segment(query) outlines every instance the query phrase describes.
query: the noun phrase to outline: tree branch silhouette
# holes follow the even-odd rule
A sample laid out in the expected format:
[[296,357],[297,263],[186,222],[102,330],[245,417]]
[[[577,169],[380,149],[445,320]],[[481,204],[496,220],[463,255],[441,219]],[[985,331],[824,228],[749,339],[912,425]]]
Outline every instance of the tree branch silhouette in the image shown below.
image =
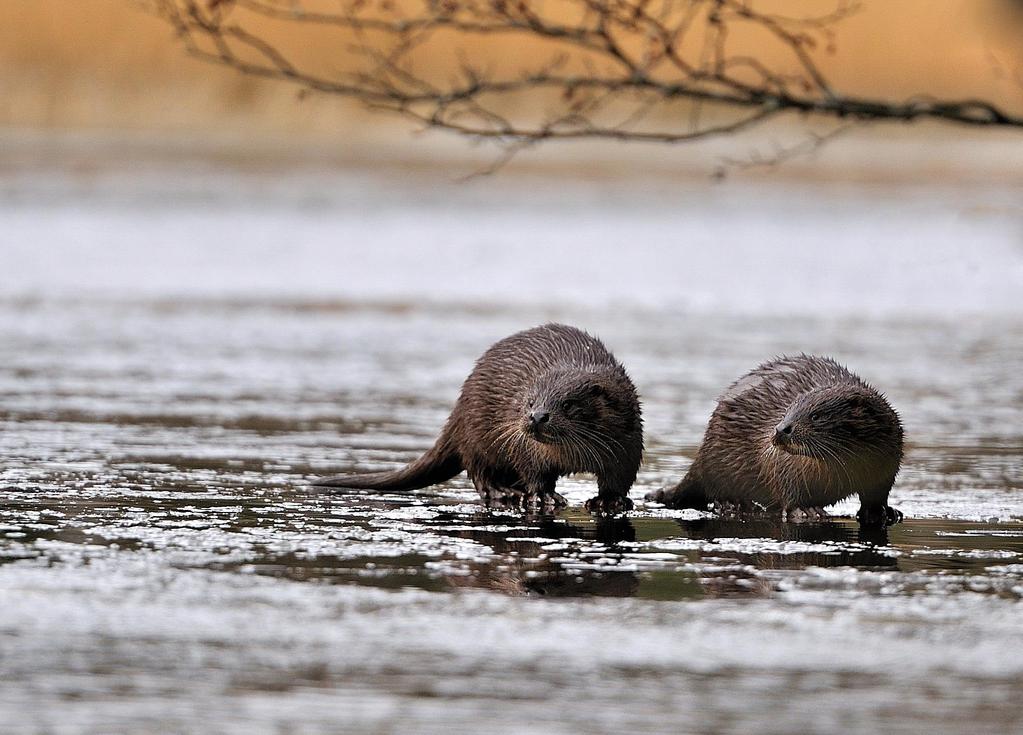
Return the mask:
[[[944,100],[925,96],[896,100],[844,95],[830,83],[814,56],[834,49],[836,26],[860,9],[857,0],[833,0],[823,13],[795,18],[759,10],[755,0],[148,0],[148,6],[171,24],[190,55],[255,76],[289,82],[303,90],[354,98],[374,109],[393,112],[427,126],[499,142],[512,152],[540,141],[583,138],[678,143],[748,131],[789,112],[833,120],[843,130],[852,122],[937,120],[969,126],[1023,128],[1023,118],[983,99]],[[472,53],[493,42],[528,44],[531,62],[515,70],[487,70]],[[303,62],[301,35],[312,32],[336,34],[338,69],[322,69]],[[736,29],[755,32],[765,53],[755,57],[733,40]]]

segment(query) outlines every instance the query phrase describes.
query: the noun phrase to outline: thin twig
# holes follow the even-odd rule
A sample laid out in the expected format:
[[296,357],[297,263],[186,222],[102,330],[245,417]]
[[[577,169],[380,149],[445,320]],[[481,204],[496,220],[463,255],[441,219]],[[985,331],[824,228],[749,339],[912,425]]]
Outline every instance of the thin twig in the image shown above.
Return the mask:
[[[504,152],[492,168],[497,170],[532,143],[563,138],[682,143],[751,130],[788,111],[842,122],[837,132],[810,138],[795,149],[797,156],[813,151],[855,122],[936,120],[971,126],[1023,128],[1022,115],[983,99],[942,100],[920,95],[904,100],[848,96],[835,89],[816,60],[817,48],[832,48],[837,26],[860,9],[856,0],[834,0],[813,15],[795,17],[760,10],[756,0],[408,0],[391,4],[393,0],[134,0],[145,3],[171,25],[189,54],[249,75],[293,83],[302,90],[353,98],[371,107],[401,115],[422,125],[498,143]],[[294,45],[305,27],[332,35],[338,48],[352,51],[338,71],[324,73],[297,61],[308,56]],[[479,50],[497,39],[529,42],[530,68],[484,68]],[[446,80],[428,72],[430,59],[439,52],[448,54],[455,43],[461,72]],[[732,26],[757,27],[777,48],[744,47]],[[797,72],[768,62],[786,50],[796,62]],[[792,157],[787,148],[751,165],[766,165]],[[722,165],[749,168],[728,159]]]

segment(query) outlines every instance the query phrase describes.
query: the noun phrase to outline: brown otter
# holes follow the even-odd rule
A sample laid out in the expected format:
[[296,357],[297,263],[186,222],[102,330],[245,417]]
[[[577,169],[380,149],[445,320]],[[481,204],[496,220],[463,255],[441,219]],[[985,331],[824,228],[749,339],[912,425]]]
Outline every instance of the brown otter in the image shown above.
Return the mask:
[[786,517],[802,514],[823,516],[823,507],[858,493],[861,505],[857,517],[863,526],[884,526],[899,522],[903,514],[887,505],[889,493],[900,466],[903,450],[903,432],[900,419],[881,393],[830,358],[802,355],[795,357],[783,357],[763,364],[733,383],[720,398],[695,459],[682,481],[675,487],[647,494],[647,498],[675,508],[706,508],[709,502],[782,510]]
[[513,334],[488,348],[464,383],[454,409],[433,448],[403,469],[390,472],[337,476],[318,481],[316,485],[364,489],[411,490],[442,482],[465,470],[485,503],[549,510],[566,505],[565,499],[554,490],[558,477],[588,471],[596,475],[599,494],[585,504],[590,511],[610,514],[630,509],[633,505],[627,494],[636,477],[642,454],[642,421],[638,395],[625,370],[599,340],[572,326],[549,324]]

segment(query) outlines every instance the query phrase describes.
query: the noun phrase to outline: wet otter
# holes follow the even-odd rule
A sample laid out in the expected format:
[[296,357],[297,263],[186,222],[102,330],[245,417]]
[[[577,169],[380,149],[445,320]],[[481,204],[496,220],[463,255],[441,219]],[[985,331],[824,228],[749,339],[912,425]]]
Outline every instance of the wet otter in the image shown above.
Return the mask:
[[554,490],[558,477],[579,472],[591,472],[597,476],[598,495],[585,504],[593,512],[609,514],[631,509],[633,503],[626,495],[636,476],[642,453],[642,421],[638,395],[625,370],[599,340],[572,326],[550,324],[520,332],[501,340],[486,351],[464,383],[457,403],[433,448],[405,468],[391,472],[337,476],[318,481],[315,485],[382,490],[411,490],[442,482],[465,470],[485,503],[548,510],[566,505],[565,499]]
[[706,508],[709,502],[782,510],[787,518],[800,514],[823,515],[823,507],[858,493],[861,504],[857,517],[863,526],[886,526],[900,521],[903,514],[887,505],[889,493],[900,465],[903,451],[903,431],[898,415],[878,391],[830,358],[802,355],[795,357],[783,357],[763,364],[733,383],[720,398],[694,462],[683,480],[675,487],[651,493],[646,497],[676,508]]

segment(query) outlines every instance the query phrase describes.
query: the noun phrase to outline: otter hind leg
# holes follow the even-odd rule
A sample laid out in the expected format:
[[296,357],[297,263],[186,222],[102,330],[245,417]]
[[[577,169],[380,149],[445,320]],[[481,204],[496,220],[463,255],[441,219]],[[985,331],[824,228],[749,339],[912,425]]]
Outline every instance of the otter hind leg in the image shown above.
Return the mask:
[[525,491],[518,488],[506,486],[490,485],[484,491],[477,488],[485,506],[490,509],[501,510],[519,510],[528,505],[528,497]]
[[556,491],[557,475],[549,475],[536,482],[528,484],[525,500],[529,507],[523,507],[523,511],[532,510],[545,514],[553,513],[569,504],[565,497]]
[[475,486],[485,505],[489,508],[516,510],[527,512],[552,513],[568,505],[567,500],[555,490],[557,475],[530,482],[524,482],[516,477],[498,477],[485,472],[472,478]]
[[695,479],[691,470],[676,486],[657,490],[645,495],[646,500],[659,502],[667,507],[675,509],[688,509],[707,510],[710,499],[700,482]]
[[512,478],[499,477],[489,472],[472,472],[470,477],[484,505],[491,509],[518,509],[522,504],[525,490],[517,485]]
[[735,518],[740,519],[744,517],[755,513],[755,509],[750,503],[740,500],[734,500],[720,499],[713,502],[711,507],[715,513],[724,518]]
[[783,512],[783,520],[796,522],[805,521],[820,521],[828,519],[830,516],[824,508],[819,506],[799,506],[786,509]]

